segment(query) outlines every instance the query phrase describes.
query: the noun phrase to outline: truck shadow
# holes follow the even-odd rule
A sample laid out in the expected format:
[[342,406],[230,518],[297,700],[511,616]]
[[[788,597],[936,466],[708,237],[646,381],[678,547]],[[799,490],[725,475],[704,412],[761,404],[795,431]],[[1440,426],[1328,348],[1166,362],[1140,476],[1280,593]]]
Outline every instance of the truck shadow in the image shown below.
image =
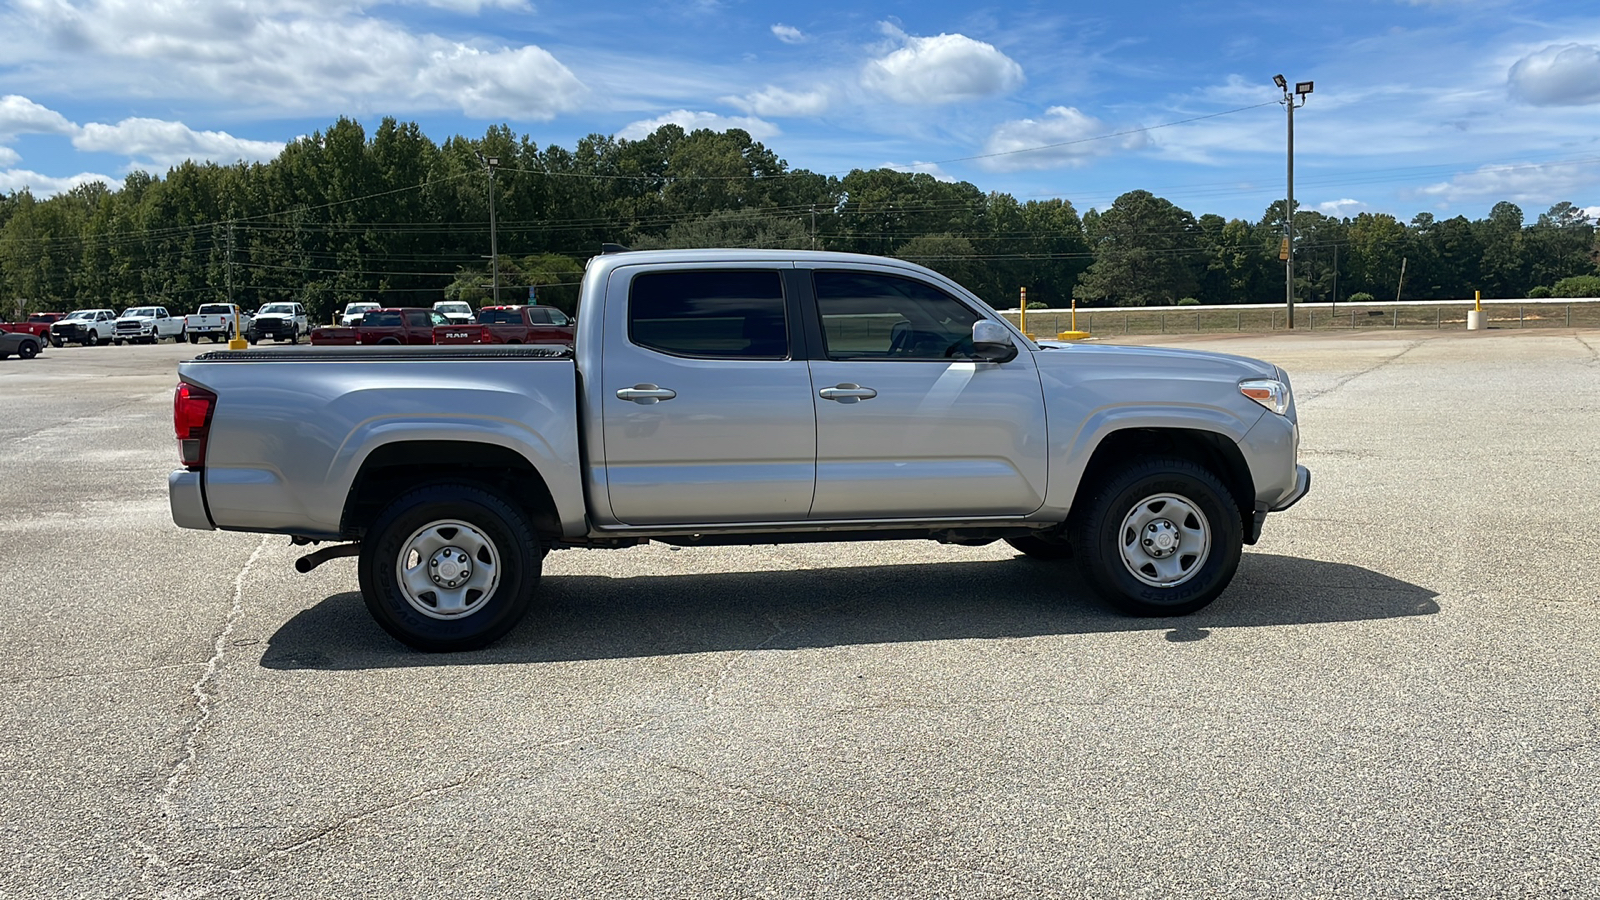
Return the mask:
[[272,669],[350,670],[443,665],[537,663],[763,649],[791,649],[877,643],[1163,631],[1171,642],[1204,640],[1214,629],[1351,622],[1437,614],[1436,592],[1358,566],[1248,552],[1230,589],[1208,608],[1188,617],[1143,619],[1124,616],[1106,607],[1082,582],[1071,563],[1044,563],[1025,558],[917,565],[612,578],[597,576],[547,576],[535,608],[511,634],[486,650],[453,654],[419,654],[393,640],[372,623],[357,592],[335,594],[290,619],[271,637],[260,663]]

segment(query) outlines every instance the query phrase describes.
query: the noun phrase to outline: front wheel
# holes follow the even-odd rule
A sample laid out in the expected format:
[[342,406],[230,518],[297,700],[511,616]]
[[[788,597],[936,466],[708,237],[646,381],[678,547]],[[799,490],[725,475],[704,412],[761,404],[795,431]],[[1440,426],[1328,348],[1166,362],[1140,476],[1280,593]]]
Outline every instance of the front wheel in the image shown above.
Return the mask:
[[525,514],[478,485],[464,482],[445,482],[420,487],[400,496],[379,514],[362,545],[359,564],[360,587],[369,613],[388,634],[416,649],[430,652],[472,650],[486,646],[510,631],[529,609],[542,568],[542,549]]
[[1229,491],[1209,470],[1191,460],[1150,456],[1113,471],[1090,496],[1080,497],[1082,513],[1074,518],[1073,547],[1085,578],[1103,597],[1127,613],[1142,616],[1183,616],[1205,607],[1226,589],[1237,569],[1242,548],[1242,524],[1238,508]]
[[36,357],[40,351],[40,345],[34,341],[23,341],[18,348],[18,356],[25,361]]
[[83,339],[84,346],[93,347],[97,346],[100,341],[98,333],[90,329],[85,335]]
[[293,345],[297,345],[299,342],[300,334],[297,328],[290,331],[289,342]]

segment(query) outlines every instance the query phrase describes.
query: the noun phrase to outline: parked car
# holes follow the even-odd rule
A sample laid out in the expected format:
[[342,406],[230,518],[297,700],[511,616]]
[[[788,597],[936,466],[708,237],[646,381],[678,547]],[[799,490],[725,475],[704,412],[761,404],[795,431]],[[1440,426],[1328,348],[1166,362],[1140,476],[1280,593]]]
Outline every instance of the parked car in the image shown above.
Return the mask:
[[474,313],[470,304],[462,301],[442,301],[433,304],[433,310],[445,316],[451,324],[471,324],[474,320]]
[[265,338],[297,344],[301,335],[309,332],[307,317],[302,304],[293,302],[268,303],[259,309],[252,319],[252,324],[246,336],[252,345]]
[[58,312],[43,312],[29,315],[26,321],[18,323],[0,323],[0,331],[32,334],[40,339],[42,345],[49,342],[50,325],[63,318],[65,314]]
[[0,332],[0,359],[4,359],[14,354],[25,360],[34,358],[41,352],[47,340],[31,332]]
[[114,323],[117,317],[112,309],[85,309],[71,312],[50,326],[50,342],[58,347],[65,343],[77,343],[87,346],[95,346],[112,339],[114,332]]
[[124,341],[157,343],[164,338],[170,338],[177,342],[183,340],[185,332],[185,319],[171,316],[165,307],[157,306],[128,308],[114,323],[113,342],[120,346]]
[[214,343],[233,338],[236,334],[235,317],[238,317],[237,333],[241,335],[249,331],[251,324],[250,316],[234,304],[224,303],[201,304],[196,313],[185,317],[184,325],[189,342],[195,345],[203,336]]
[[286,534],[297,542],[336,541],[295,564],[303,573],[332,558],[359,555],[359,583],[368,611],[389,634],[415,648],[434,651],[479,648],[507,633],[531,606],[545,553],[554,548],[618,548],[656,541],[682,546],[924,538],[969,547],[1001,540],[1037,559],[1075,558],[1087,584],[1129,615],[1176,617],[1203,608],[1223,592],[1272,512],[1289,508],[1310,490],[1311,474],[1297,459],[1300,431],[1289,377],[1269,362],[1195,350],[1032,340],[959,284],[932,270],[896,259],[814,250],[704,250],[608,253],[590,259],[581,285],[576,346],[398,348],[388,353],[332,349],[324,353],[205,354],[180,364],[174,412],[182,466],[167,478],[173,519],[180,527]]
[[474,324],[464,326],[455,324],[436,328],[435,343],[446,344],[497,343],[502,344],[551,344],[572,345],[576,328],[571,320],[557,308],[546,306],[518,306],[483,307],[479,310]]
[[312,345],[400,345],[433,344],[436,327],[448,323],[443,315],[426,308],[381,308],[364,312],[361,326],[350,328],[331,326],[318,327],[311,332]]
[[381,308],[381,304],[373,302],[352,302],[347,304],[340,319],[339,325],[343,327],[354,327],[360,325],[365,312]]

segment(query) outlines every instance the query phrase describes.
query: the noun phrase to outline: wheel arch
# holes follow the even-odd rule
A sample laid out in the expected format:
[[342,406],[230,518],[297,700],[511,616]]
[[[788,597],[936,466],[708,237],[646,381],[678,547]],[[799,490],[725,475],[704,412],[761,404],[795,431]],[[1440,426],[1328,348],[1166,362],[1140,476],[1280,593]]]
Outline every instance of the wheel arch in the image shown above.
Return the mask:
[[1253,531],[1250,526],[1255,506],[1254,482],[1247,462],[1237,443],[1226,435],[1202,429],[1184,428],[1139,427],[1115,430],[1105,435],[1092,453],[1075,490],[1072,507],[1081,509],[1090,492],[1113,467],[1137,457],[1157,455],[1170,456],[1191,460],[1212,472],[1227,488],[1239,511],[1246,543],[1254,543]]
[[485,485],[488,489],[522,508],[542,540],[561,537],[562,525],[558,507],[543,475],[528,458],[508,447],[486,442],[410,440],[383,444],[373,449],[362,462],[347,494],[340,521],[341,534],[359,538],[372,523],[386,503],[402,492],[430,482],[467,480]]

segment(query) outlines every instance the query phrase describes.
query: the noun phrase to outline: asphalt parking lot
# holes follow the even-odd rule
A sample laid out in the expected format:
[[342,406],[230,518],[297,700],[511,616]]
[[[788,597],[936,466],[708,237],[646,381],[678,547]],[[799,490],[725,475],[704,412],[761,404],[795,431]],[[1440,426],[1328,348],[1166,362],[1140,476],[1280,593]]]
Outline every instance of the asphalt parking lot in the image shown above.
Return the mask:
[[1126,620],[1091,598],[1070,567],[1028,560],[1001,544],[975,549],[911,543],[559,552],[547,560],[541,607],[501,644],[479,653],[428,657],[398,646],[367,618],[349,559],[297,576],[287,538],[180,531],[169,520],[164,476],[176,463],[170,400],[175,362],[209,346],[53,347],[35,361],[0,360],[0,540],[8,610],[0,636],[0,897],[1596,897],[1600,887],[1600,331],[1173,337],[1160,342],[1270,358],[1294,376],[1313,494],[1273,519],[1219,602],[1189,619]]

